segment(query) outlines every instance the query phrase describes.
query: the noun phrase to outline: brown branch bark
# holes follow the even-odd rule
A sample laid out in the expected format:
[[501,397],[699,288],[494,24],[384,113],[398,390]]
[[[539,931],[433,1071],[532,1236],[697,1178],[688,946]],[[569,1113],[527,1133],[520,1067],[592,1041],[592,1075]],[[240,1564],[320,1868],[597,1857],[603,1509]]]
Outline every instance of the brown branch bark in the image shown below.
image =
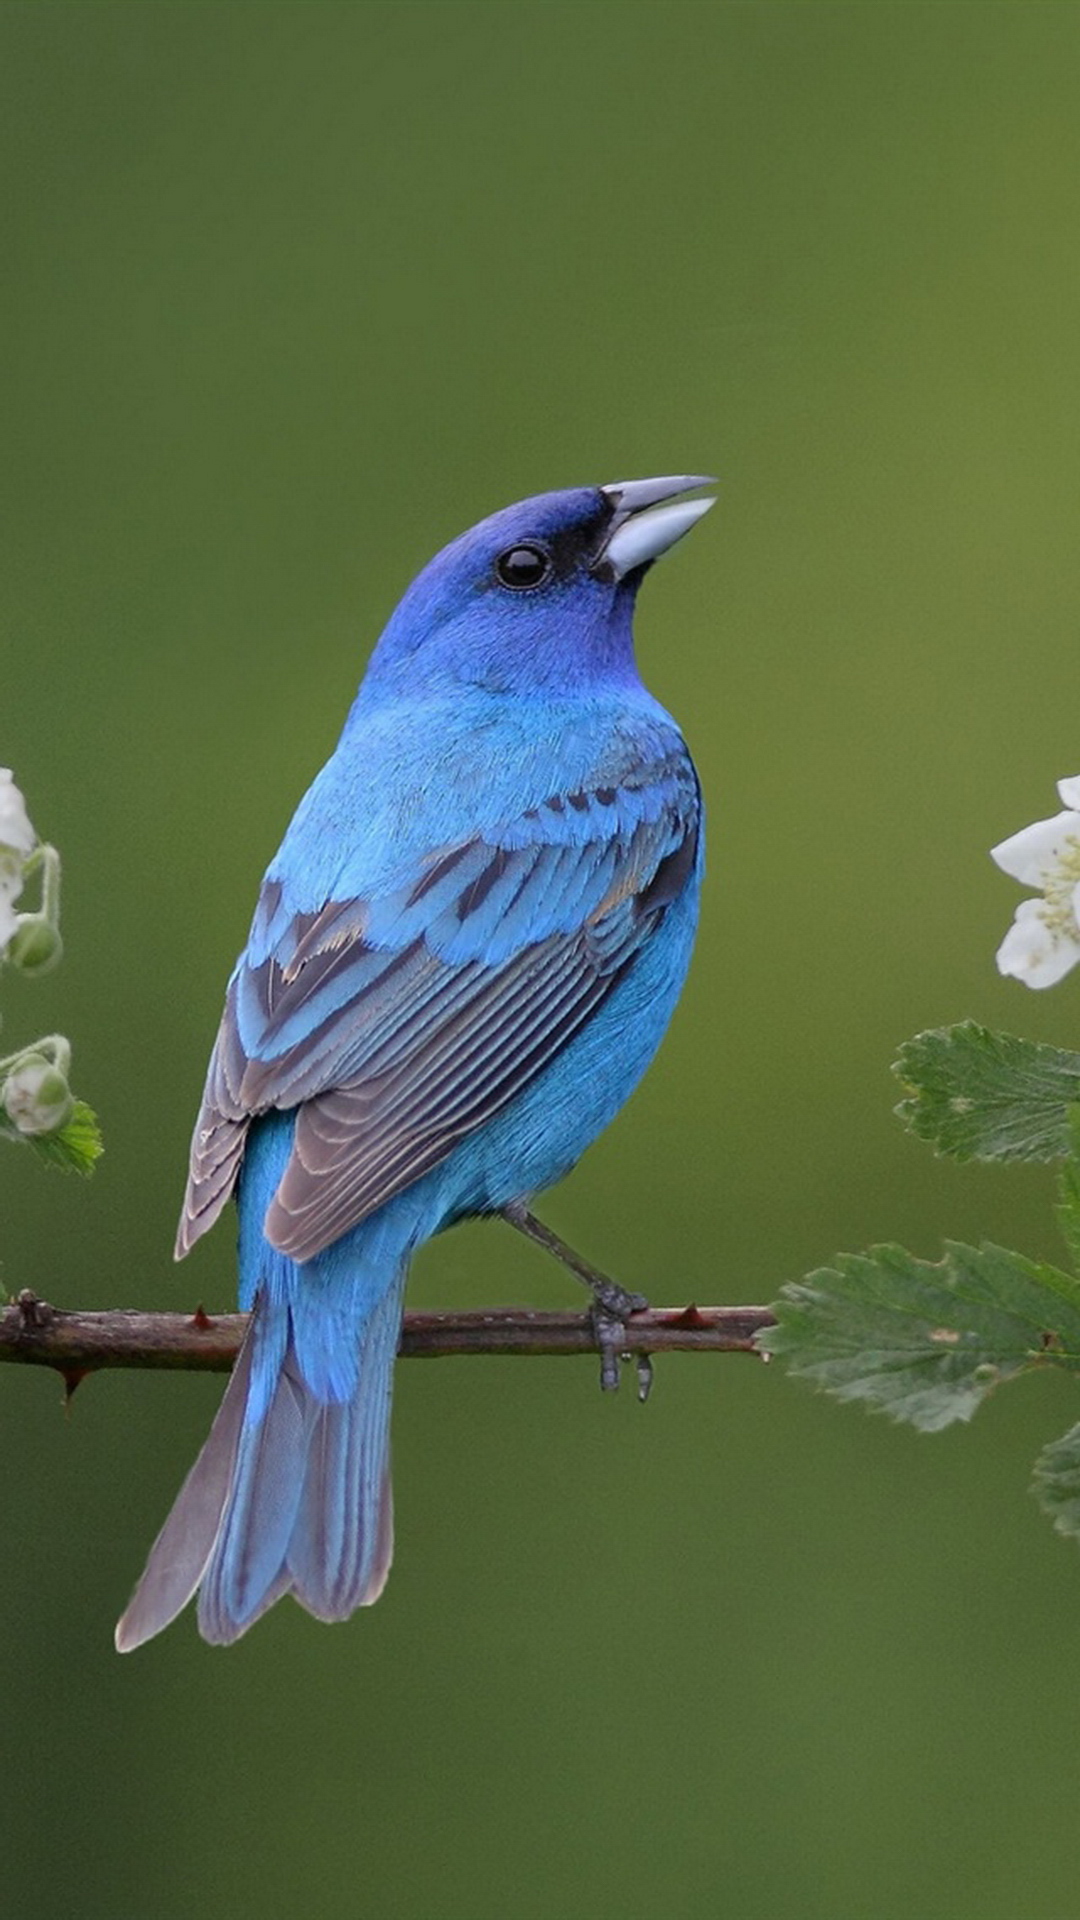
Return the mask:
[[[0,1361],[53,1367],[64,1375],[71,1389],[88,1372],[107,1367],[228,1371],[234,1363],[249,1317],[238,1313],[209,1316],[199,1307],[193,1315],[127,1311],[71,1312],[53,1307],[28,1290],[0,1313]],[[405,1315],[399,1352],[405,1357],[495,1354],[550,1356],[599,1352],[596,1330],[590,1313],[504,1308],[453,1312],[412,1312]],[[653,1308],[637,1313],[615,1335],[615,1344],[632,1356],[670,1351],[756,1352],[754,1334],[775,1323],[772,1313],[763,1306],[691,1307]]]

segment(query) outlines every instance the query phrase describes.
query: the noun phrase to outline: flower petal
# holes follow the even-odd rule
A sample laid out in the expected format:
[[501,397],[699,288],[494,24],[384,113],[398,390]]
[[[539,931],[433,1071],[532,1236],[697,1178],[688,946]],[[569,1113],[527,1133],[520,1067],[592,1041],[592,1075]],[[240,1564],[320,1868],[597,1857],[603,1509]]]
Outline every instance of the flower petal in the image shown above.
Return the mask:
[[1062,779],[1057,782],[1057,789],[1060,797],[1065,806],[1080,810],[1080,775]]
[[12,902],[20,896],[23,883],[23,857],[11,849],[0,845],[0,896],[6,901]]
[[1070,810],[1036,822],[1014,834],[991,849],[991,857],[1001,869],[1024,885],[1042,887],[1064,855],[1080,847],[1080,813]]
[[1080,960],[1080,928],[1075,935],[1064,935],[1051,931],[1042,916],[1041,901],[1024,901],[1018,909],[1014,921],[997,952],[997,965],[1002,974],[1019,980],[1030,988],[1041,989],[1057,984]]
[[22,793],[15,784],[12,771],[6,768],[0,768],[0,846],[6,846],[25,856],[32,851],[36,843],[36,836],[28,817]]

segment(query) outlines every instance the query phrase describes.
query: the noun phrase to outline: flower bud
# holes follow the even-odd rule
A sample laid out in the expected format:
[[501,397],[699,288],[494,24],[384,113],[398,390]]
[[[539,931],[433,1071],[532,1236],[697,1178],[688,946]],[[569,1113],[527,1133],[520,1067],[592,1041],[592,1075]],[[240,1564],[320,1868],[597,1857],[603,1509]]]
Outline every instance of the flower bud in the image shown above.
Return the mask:
[[75,1105],[65,1073],[41,1054],[26,1054],[2,1084],[2,1101],[9,1120],[19,1132],[25,1135],[43,1135],[55,1132],[69,1119]]
[[58,930],[43,913],[17,915],[15,929],[7,945],[7,958],[23,973],[34,975],[45,973],[58,963],[62,953],[62,940]]

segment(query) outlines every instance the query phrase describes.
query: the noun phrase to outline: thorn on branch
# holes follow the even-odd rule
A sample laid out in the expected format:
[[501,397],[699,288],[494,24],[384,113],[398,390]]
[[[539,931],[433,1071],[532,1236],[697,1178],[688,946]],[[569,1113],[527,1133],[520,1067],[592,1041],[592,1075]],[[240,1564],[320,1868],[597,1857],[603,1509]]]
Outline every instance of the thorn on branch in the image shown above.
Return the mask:
[[669,1324],[689,1328],[700,1328],[709,1325],[695,1303],[691,1302],[684,1309],[672,1313]]
[[54,1318],[54,1311],[48,1303],[40,1298],[30,1288],[21,1290],[17,1298],[17,1306],[23,1326],[27,1331],[44,1329],[50,1325]]

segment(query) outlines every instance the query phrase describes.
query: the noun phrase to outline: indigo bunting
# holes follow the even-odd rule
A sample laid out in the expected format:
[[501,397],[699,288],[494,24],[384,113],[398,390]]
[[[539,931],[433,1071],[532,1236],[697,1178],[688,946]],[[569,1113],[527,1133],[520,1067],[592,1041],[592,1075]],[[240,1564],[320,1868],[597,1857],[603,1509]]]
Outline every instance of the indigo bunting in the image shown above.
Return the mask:
[[393,1553],[388,1425],[408,1259],[419,1245],[465,1216],[504,1214],[521,1225],[525,1201],[563,1176],[626,1101],[657,1049],[685,979],[696,924],[703,846],[699,784],[681,732],[639,679],[631,641],[635,596],[647,570],[714,502],[677,498],[707,482],[679,476],[544,494],[492,515],[440,552],[409,587],[379,641],[335,752],[302,801],[262,885],[248,941],[231,978],[193,1140],[177,1257],[210,1228],[235,1190],[239,1225],[239,1301],[253,1318],[210,1434],[175,1503],[115,1637],[126,1652],[166,1627],[198,1589],[198,1628],[208,1642],[231,1643],[286,1592],[320,1620],[340,1620],[379,1597]]

